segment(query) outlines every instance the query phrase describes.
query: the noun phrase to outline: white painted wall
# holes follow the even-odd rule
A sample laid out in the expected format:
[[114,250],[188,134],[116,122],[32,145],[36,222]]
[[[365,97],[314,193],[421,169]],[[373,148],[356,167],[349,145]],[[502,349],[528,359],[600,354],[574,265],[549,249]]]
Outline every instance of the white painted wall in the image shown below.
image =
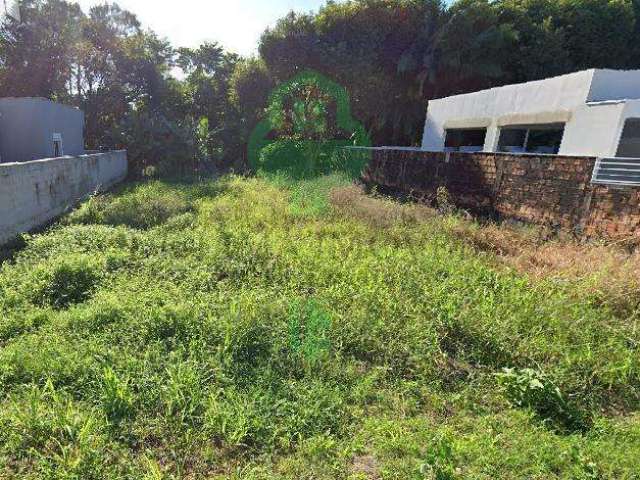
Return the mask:
[[28,162],[0,164],[0,244],[4,243],[21,233],[27,232],[45,224],[88,195],[97,190],[105,189],[124,179],[127,174],[127,158],[126,151],[115,151],[106,153],[32,161]]
[[623,114],[625,107],[625,102],[607,102],[592,104],[584,104],[580,106],[573,112],[572,119],[566,125],[562,143],[560,149],[560,153],[565,155],[586,156],[597,156],[604,157],[615,156],[624,121]]
[[640,99],[640,70],[631,71],[597,70],[592,69],[539,81],[501,87],[468,94],[450,97],[429,102],[422,146],[423,150],[443,151],[446,128],[470,128],[487,127],[487,134],[484,151],[495,151],[498,143],[500,127],[506,125],[545,123],[566,123],[565,133],[559,154],[568,155],[597,156],[614,156],[624,123],[626,105],[635,105],[635,101],[621,102],[627,99]]
[[492,151],[497,139],[497,131],[499,124],[513,123],[514,119],[520,123],[534,123],[536,116],[551,116],[558,113],[560,118],[564,118],[579,105],[585,104],[589,92],[594,70],[588,70],[549,79],[495,88],[474,93],[454,96],[429,102],[423,140],[423,149],[441,151],[444,147],[445,129],[483,126],[489,129],[485,150]]

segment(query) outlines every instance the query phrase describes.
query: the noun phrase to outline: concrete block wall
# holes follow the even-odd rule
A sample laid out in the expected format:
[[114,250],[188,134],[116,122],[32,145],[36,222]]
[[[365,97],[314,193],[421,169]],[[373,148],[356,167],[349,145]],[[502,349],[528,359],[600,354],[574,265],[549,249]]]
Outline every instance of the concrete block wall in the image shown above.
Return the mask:
[[21,163],[0,164],[0,244],[5,243],[21,233],[28,232],[47,223],[93,192],[106,189],[123,180],[127,175],[128,165],[126,151],[114,151],[104,153],[33,161]]
[[438,187],[443,186],[447,188],[457,206],[481,213],[493,214],[504,219],[514,219],[531,223],[548,224],[574,230],[588,236],[604,236],[615,237],[640,234],[640,187],[614,187],[591,184],[591,178],[596,159],[592,157],[543,156],[494,153],[431,152],[382,149],[374,149],[371,163],[363,174],[364,183],[378,186],[385,190],[408,195],[427,203],[435,202]]

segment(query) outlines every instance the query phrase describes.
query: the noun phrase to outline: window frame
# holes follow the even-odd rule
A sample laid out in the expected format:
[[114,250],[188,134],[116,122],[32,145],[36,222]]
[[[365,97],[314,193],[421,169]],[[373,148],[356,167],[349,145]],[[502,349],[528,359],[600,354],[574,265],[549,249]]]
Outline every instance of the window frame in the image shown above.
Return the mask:
[[[625,140],[625,132],[629,126],[629,123],[632,122],[637,123],[640,128],[640,117],[627,117],[625,120],[619,137],[615,154],[615,158],[640,158],[640,156],[637,157],[623,156],[620,155],[624,140]],[[637,137],[630,137],[633,138],[637,138],[640,145],[640,136]]]
[[[444,151],[449,152],[464,152],[483,151],[486,144],[488,133],[488,127],[471,127],[469,128],[445,128],[444,133]],[[461,134],[468,133],[470,132],[474,132],[482,135],[483,140],[481,145],[462,145],[466,142],[459,142],[462,144],[455,146],[447,146],[447,142],[451,134]],[[480,150],[468,150],[471,147],[478,147]],[[464,147],[468,149],[464,150]]]
[[[496,152],[501,153],[512,153],[538,155],[557,155],[560,151],[566,130],[566,123],[557,122],[551,123],[529,124],[522,124],[506,125],[499,127],[497,137]],[[532,133],[543,132],[545,131],[561,133],[560,140],[556,151],[550,153],[530,151],[530,142],[532,137]],[[515,150],[505,150],[502,141],[502,136],[505,131],[524,131],[524,137],[521,146],[513,145],[506,146],[511,147]],[[522,149],[518,152],[516,149]]]

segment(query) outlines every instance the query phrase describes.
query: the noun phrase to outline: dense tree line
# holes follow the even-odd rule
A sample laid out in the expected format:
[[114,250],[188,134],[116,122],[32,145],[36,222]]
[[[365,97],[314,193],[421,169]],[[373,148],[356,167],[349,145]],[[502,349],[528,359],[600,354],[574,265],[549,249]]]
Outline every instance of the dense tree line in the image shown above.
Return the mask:
[[460,0],[447,7],[439,0],[362,0],[345,3],[329,3],[316,14],[301,15],[291,14],[262,36],[260,54],[270,71],[280,80],[305,67],[316,69],[347,85],[353,97],[357,114],[371,129],[375,143],[400,144],[418,143],[421,137],[426,104],[429,99],[503,84],[530,80],[592,67],[631,68],[640,66],[635,10],[640,9],[640,3],[628,0]]
[[154,33],[143,29],[134,14],[113,4],[95,7],[85,14],[77,4],[60,0],[23,0],[21,23],[6,21],[0,30],[0,96],[42,96],[79,106],[86,112],[86,139],[88,148],[127,147],[138,174],[148,167],[171,170],[196,168],[200,159],[240,169],[245,164],[247,136],[266,110],[268,95],[275,85],[311,68],[339,82],[350,91],[355,115],[364,122],[375,144],[415,144],[419,142],[428,99],[503,84],[530,80],[592,67],[640,68],[640,0],[459,0],[450,5],[438,0],[354,0],[338,3],[330,1],[315,13],[287,15],[262,35],[257,58],[241,58],[210,42],[195,49],[175,48]]
[[[221,163],[225,147],[229,149],[241,134],[225,127],[238,125],[237,109],[231,106],[229,87],[239,57],[225,52],[215,43],[203,45],[196,49],[177,49],[151,31],[143,30],[135,15],[120,8],[116,4],[96,6],[85,14],[77,4],[59,0],[24,0],[21,4],[22,22],[6,21],[0,31],[0,96],[40,96],[80,107],[86,115],[85,137],[88,149],[115,148],[128,148],[134,174],[140,174],[151,166],[160,172],[191,171],[202,158]],[[181,70],[183,79],[178,80],[174,73]]]

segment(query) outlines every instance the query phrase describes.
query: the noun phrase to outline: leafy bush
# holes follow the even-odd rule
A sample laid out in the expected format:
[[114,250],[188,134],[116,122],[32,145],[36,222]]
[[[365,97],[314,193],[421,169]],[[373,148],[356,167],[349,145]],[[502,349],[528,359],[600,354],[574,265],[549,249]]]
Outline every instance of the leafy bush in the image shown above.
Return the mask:
[[517,369],[505,368],[503,372],[496,375],[500,385],[508,399],[516,406],[533,409],[542,419],[556,423],[562,428],[572,430],[584,430],[588,425],[583,415],[565,399],[560,390],[544,373],[531,369]]
[[261,152],[258,166],[260,170],[267,172],[283,172],[295,178],[301,178],[314,176],[329,170],[331,166],[331,161],[330,159],[334,149],[333,145],[317,143],[311,141],[297,140],[278,140],[264,148]]
[[198,134],[198,123],[188,119],[181,121],[170,120],[160,113],[134,110],[128,114],[125,118],[116,128],[113,134],[114,140],[118,144],[127,146],[129,167],[129,175],[134,178],[149,176],[171,177],[196,173],[199,156]]
[[326,174],[344,172],[355,178],[357,178],[366,164],[368,157],[367,151],[345,150],[345,145],[329,141],[318,141],[285,139],[274,141],[261,150],[258,165],[258,170],[263,172],[274,173],[280,172],[288,175],[295,179],[302,179]]
[[107,195],[94,196],[68,217],[67,223],[78,224],[100,224],[116,226],[123,225],[140,229],[145,229],[157,226],[165,222],[171,218],[190,211],[192,207],[187,198],[177,189],[167,188],[162,183],[152,182],[139,187],[134,191],[124,192],[117,196]]
[[439,438],[434,438],[430,443],[424,463],[421,467],[421,473],[428,478],[435,480],[453,480],[457,477],[455,473],[454,460],[455,460],[454,449],[452,442],[449,438],[443,437]]
[[39,290],[35,292],[35,299],[37,303],[49,305],[57,309],[62,309],[86,301],[96,289],[103,275],[103,266],[91,258],[85,255],[75,255],[56,261],[48,268],[40,272],[42,276],[42,285]]

